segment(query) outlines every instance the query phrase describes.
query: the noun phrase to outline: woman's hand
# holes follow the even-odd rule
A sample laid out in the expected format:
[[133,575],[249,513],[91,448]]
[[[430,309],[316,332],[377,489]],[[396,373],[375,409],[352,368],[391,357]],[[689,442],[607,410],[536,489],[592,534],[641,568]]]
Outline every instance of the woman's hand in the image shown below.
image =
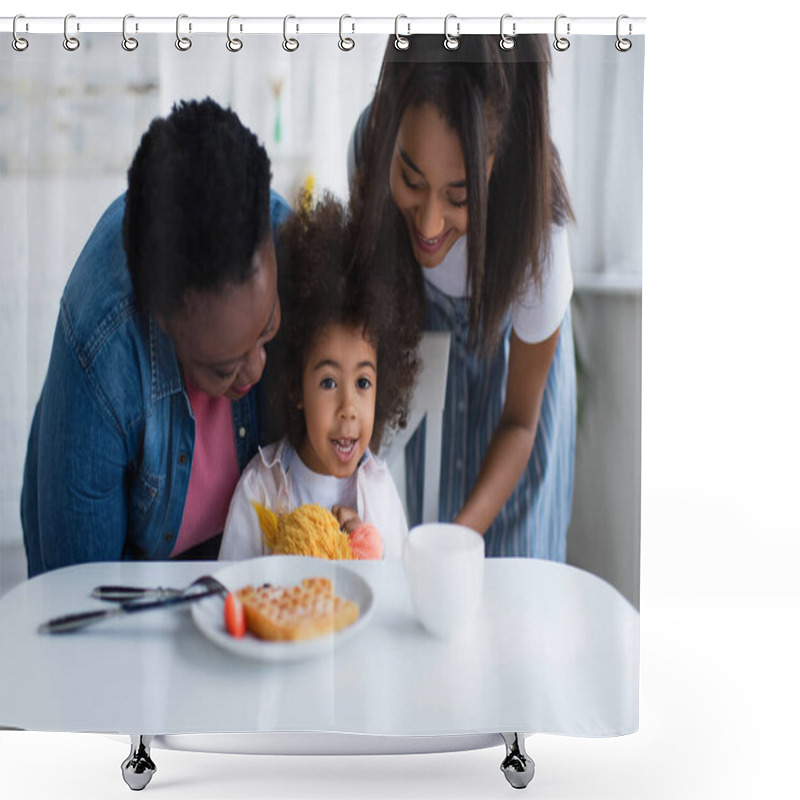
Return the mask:
[[336,518],[342,530],[349,534],[351,533],[363,523],[355,509],[350,508],[339,505],[333,505],[331,511]]
[[505,401],[499,422],[488,448],[475,483],[464,506],[454,521],[484,534],[515,488],[529,460],[535,441],[546,380],[555,353],[560,327],[549,338],[539,343],[528,344],[519,339],[512,329]]

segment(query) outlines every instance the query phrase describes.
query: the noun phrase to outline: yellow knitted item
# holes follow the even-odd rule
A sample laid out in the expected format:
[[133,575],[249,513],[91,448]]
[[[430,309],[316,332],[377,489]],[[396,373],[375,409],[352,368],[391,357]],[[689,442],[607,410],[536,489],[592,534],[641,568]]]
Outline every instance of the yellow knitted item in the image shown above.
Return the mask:
[[272,541],[275,541],[277,537],[278,517],[272,510],[255,501],[251,502],[257,514],[262,535],[262,540],[267,544]]
[[311,212],[314,205],[314,196],[315,180],[313,175],[309,174],[305,180],[302,188],[299,193],[298,201],[301,209],[306,212]]
[[290,512],[279,515],[255,501],[251,501],[257,513],[263,540],[273,554],[303,555],[336,560],[351,560],[355,558],[347,534],[341,531],[338,521],[330,511],[316,504],[302,505]]

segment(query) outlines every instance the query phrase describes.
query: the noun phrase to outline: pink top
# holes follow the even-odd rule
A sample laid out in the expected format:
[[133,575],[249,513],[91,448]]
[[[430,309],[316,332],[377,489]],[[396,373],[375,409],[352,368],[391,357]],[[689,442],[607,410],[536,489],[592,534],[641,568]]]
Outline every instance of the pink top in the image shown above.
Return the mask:
[[171,556],[175,556],[223,531],[230,502],[239,478],[239,471],[234,439],[231,401],[225,397],[212,397],[190,385],[187,380],[187,390],[196,425],[194,450],[188,489],[180,530]]

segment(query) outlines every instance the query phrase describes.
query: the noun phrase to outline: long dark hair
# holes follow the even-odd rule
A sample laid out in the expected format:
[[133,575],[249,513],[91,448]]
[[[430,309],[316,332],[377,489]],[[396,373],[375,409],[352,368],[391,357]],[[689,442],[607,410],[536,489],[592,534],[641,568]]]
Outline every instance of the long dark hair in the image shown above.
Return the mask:
[[[495,36],[463,36],[458,51],[445,50],[440,36],[415,35],[409,50],[398,51],[390,38],[367,124],[351,198],[361,233],[359,247],[361,260],[401,274],[394,278],[411,302],[423,303],[421,269],[417,268],[407,230],[390,194],[389,174],[397,133],[405,111],[431,102],[460,138],[464,158],[468,201],[467,236],[470,344],[487,350],[496,345],[505,316],[530,276],[541,286],[542,270],[550,251],[550,235],[553,224],[564,224],[572,215],[557,152],[550,139],[548,83],[550,63],[548,40],[543,35],[517,36],[515,49],[504,51]],[[488,187],[486,177],[487,158],[494,153],[495,159]]]

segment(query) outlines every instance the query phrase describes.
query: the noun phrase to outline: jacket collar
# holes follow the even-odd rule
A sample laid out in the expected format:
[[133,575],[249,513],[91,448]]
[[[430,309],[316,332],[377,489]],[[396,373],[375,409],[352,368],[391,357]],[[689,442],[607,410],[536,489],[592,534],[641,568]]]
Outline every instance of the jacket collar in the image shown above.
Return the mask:
[[153,314],[147,313],[146,317],[148,326],[149,350],[151,378],[151,392],[153,401],[159,400],[169,395],[183,391],[183,381],[179,363],[171,341],[158,324]]

